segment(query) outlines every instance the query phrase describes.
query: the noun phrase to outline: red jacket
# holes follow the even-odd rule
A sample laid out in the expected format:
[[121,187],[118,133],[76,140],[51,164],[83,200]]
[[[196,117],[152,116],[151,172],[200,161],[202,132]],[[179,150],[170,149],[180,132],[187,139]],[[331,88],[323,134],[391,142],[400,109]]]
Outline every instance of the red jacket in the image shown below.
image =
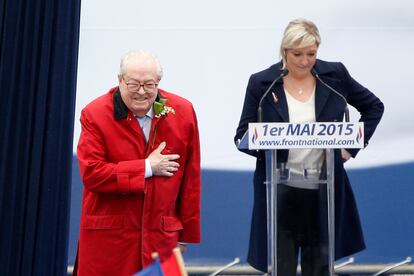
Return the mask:
[[[78,275],[131,275],[152,262],[151,253],[158,252],[162,260],[170,255],[177,242],[199,243],[200,239],[200,150],[198,129],[196,115],[191,103],[176,95],[160,90],[162,97],[168,99],[167,106],[171,106],[176,111],[159,118],[153,117],[148,144],[138,122],[122,101],[118,87],[114,87],[106,94],[93,101],[82,110],[81,117],[82,130],[78,146],[77,156],[84,187],[82,206],[78,260]],[[154,176],[145,179],[145,158],[163,141],[167,141],[163,154],[179,154],[179,170],[171,177]]]

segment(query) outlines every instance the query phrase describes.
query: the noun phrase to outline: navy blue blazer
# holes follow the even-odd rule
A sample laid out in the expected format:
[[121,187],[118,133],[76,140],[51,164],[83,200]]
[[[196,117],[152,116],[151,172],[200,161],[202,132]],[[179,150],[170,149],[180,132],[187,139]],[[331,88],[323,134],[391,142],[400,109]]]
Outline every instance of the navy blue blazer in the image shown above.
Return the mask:
[[[365,245],[362,230],[354,197],[344,166],[339,149],[334,151],[335,169],[335,260],[355,253],[364,249]],[[357,109],[361,116],[359,120],[364,122],[365,146],[373,134],[383,114],[384,106],[379,98],[352,78],[342,63],[317,60],[314,69],[322,80],[343,95],[349,104]],[[241,150],[246,153],[256,157],[256,169],[254,175],[254,199],[248,258],[248,261],[254,268],[267,272],[267,236],[266,191],[264,183],[266,176],[266,167],[264,151],[257,151]],[[235,137],[235,142],[242,138],[248,127],[248,123],[257,121],[257,110],[259,101],[274,79],[281,74],[282,63],[280,62],[266,69],[251,76],[248,83],[242,113]],[[321,122],[339,122],[344,120],[344,101],[317,80],[315,95],[315,105],[316,121]],[[276,104],[270,92],[262,102],[263,116],[263,122],[289,122],[288,107],[283,87],[283,81],[281,78],[275,85],[271,92],[277,96],[278,100]],[[278,155],[278,161],[286,163],[288,156],[288,150],[279,150]],[[358,149],[347,149],[354,158],[357,154]]]

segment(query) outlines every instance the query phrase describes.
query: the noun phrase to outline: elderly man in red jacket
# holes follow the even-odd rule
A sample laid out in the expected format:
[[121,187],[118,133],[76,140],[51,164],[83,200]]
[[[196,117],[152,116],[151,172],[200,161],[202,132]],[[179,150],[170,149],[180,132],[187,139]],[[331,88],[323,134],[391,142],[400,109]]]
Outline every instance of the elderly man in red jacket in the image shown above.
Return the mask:
[[119,86],[113,88],[87,105],[82,111],[81,116],[82,131],[79,141],[77,155],[84,186],[78,254],[75,275],[130,275],[152,263],[151,252],[158,252],[161,260],[169,256],[178,243],[184,249],[186,243],[198,243],[200,239],[200,155],[199,136],[196,115],[190,102],[178,96],[157,88],[162,76],[162,69],[157,58],[150,53],[139,51],[129,53],[122,58],[119,76]]

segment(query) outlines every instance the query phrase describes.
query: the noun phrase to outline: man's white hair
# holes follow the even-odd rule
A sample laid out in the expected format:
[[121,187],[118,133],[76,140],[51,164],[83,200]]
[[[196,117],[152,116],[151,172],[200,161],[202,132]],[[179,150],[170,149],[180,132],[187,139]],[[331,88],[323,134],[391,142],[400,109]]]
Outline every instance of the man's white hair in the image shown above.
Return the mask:
[[128,62],[130,58],[135,58],[152,59],[155,63],[156,65],[157,75],[160,81],[163,75],[163,70],[161,65],[157,57],[153,54],[149,52],[141,50],[136,50],[138,51],[131,51],[125,54],[121,59],[120,66],[120,71],[119,73],[122,77],[126,72],[126,67]]

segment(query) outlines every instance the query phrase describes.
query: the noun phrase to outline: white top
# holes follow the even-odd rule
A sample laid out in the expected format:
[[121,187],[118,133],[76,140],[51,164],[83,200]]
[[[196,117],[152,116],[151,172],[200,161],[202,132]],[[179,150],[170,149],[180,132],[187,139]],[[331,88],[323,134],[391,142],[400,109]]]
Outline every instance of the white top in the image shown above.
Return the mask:
[[[290,149],[286,167],[290,169],[290,175],[292,180],[296,179],[302,179],[304,170],[305,169],[312,171],[319,168],[320,170],[324,157],[324,149]],[[316,122],[315,107],[315,90],[314,88],[310,98],[306,102],[302,102],[296,99],[287,92],[286,88],[285,91],[288,106],[289,116],[289,121],[293,123]],[[299,181],[295,181],[286,185],[300,188],[309,189],[318,189],[318,183],[312,184],[306,183]]]

